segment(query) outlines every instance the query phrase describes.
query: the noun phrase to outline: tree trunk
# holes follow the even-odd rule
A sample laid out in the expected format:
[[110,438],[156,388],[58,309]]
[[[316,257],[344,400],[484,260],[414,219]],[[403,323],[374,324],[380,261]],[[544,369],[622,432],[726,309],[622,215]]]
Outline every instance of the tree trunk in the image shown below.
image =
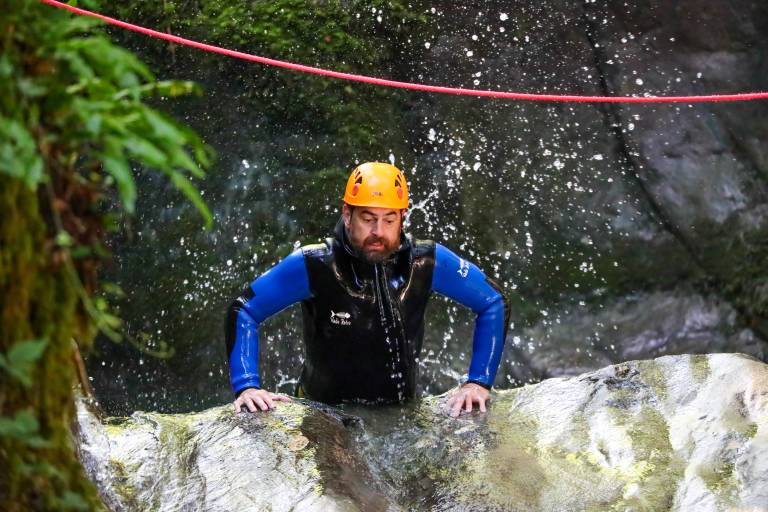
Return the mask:
[[[10,351],[31,340],[46,340],[45,349],[39,357],[24,364],[17,357],[16,372],[27,373],[30,382],[26,383],[13,372],[0,370],[0,467],[4,476],[0,481],[0,509],[9,512],[35,510],[89,510],[102,508],[94,487],[86,478],[76,456],[70,429],[74,413],[73,391],[78,381],[74,359],[79,343],[88,344],[92,338],[90,323],[82,310],[78,296],[78,282],[67,252],[56,247],[44,221],[45,202],[38,193],[19,180],[0,175],[0,326],[0,351],[10,366]],[[38,190],[46,190],[44,183]]]

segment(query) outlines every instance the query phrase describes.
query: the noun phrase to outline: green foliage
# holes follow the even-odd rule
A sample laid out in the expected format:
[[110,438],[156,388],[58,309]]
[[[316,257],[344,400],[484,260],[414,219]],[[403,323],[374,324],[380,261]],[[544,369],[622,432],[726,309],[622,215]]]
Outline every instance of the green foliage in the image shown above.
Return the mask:
[[[424,32],[430,30],[423,13],[410,3],[366,0],[307,2],[300,0],[255,1],[247,0],[202,0],[192,5],[180,0],[169,0],[165,2],[142,2],[140,11],[135,4],[112,4],[104,8],[118,17],[149,26],[160,26],[183,36],[268,57],[346,72],[393,77],[393,47],[400,32]],[[239,97],[230,103],[271,118],[270,126],[290,131],[326,134],[333,142],[335,155],[357,151],[376,153],[391,150],[393,141],[401,137],[402,102],[406,97],[406,93],[366,85],[345,83],[335,80],[251,63],[245,64],[216,55],[195,53],[194,67],[218,80],[225,79],[236,83],[241,89]],[[390,21],[383,25],[376,20],[378,11]],[[322,167],[336,163],[331,159],[317,162]],[[303,160],[315,160],[310,147]],[[246,74],[242,72],[242,65],[248,66]],[[168,59],[166,54],[157,60]]]
[[32,136],[21,123],[0,116],[0,171],[9,175],[23,180],[31,187],[36,186],[43,178],[43,163],[36,149],[35,142]]
[[[156,170],[166,175],[171,183],[196,206],[208,227],[212,222],[211,212],[187,177],[203,178],[203,168],[210,165],[211,151],[194,132],[180,125],[167,115],[146,105],[143,101],[149,96],[170,97],[199,92],[199,88],[188,82],[156,82],[152,73],[134,54],[113,44],[99,32],[99,22],[87,18],[70,16],[26,0],[3,17],[2,28],[14,35],[10,43],[6,40],[4,55],[0,64],[0,91],[2,110],[0,124],[0,172],[24,179],[32,187],[44,180],[43,159],[54,156],[62,166],[70,166],[74,161],[81,179],[103,189],[116,189],[125,212],[134,213],[136,200],[135,167],[142,166]],[[54,146],[58,154],[49,154]]]
[[16,413],[12,418],[6,417],[0,417],[0,437],[13,438],[32,448],[41,448],[49,446],[50,442],[39,436],[39,423],[33,412],[28,410],[24,410]]
[[15,343],[6,354],[0,354],[0,367],[12,377],[21,382],[24,386],[28,387],[32,386],[32,382],[31,373],[35,363],[39,360],[43,353],[48,342],[47,340],[29,340]]
[[74,364],[79,348],[88,348],[97,328],[117,339],[120,321],[110,310],[106,299],[98,296],[98,268],[106,253],[105,234],[118,223],[115,219],[135,212],[137,195],[136,176],[141,168],[165,175],[168,185],[190,200],[210,227],[213,217],[193,182],[204,177],[213,153],[198,135],[149,103],[200,92],[200,88],[187,81],[157,82],[147,66],[132,53],[108,41],[98,22],[63,12],[33,0],[0,1],[0,248],[0,468],[0,509],[12,512],[27,510],[100,510],[98,497],[76,458],[71,441],[72,391],[78,372]]

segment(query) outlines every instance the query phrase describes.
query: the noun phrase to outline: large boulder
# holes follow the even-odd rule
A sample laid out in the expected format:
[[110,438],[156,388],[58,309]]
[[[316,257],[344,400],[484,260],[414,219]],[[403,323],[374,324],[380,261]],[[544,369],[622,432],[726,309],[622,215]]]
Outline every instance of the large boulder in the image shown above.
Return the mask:
[[137,412],[128,418],[111,418],[103,422],[98,419],[86,402],[78,404],[78,443],[82,461],[90,477],[95,481],[106,504],[113,510],[249,511],[254,510],[386,510],[387,498],[377,492],[364,464],[351,446],[352,439],[345,427],[346,417],[311,402],[283,404],[274,412],[266,414],[233,413],[231,406],[216,407],[199,413],[177,415]]
[[507,382],[536,382],[551,377],[575,375],[627,360],[650,359],[666,355],[730,352],[744,353],[761,360],[768,358],[768,343],[756,336],[753,331],[740,325],[737,312],[731,304],[716,295],[698,293],[689,289],[682,288],[669,291],[640,292],[591,307],[553,309],[545,319],[532,326],[514,331],[500,373]]
[[453,419],[445,414],[443,397],[431,397],[404,407],[365,408],[347,407],[341,411],[303,400],[281,405],[272,413],[234,414],[228,405],[186,415],[136,413],[129,418],[99,420],[83,402],[79,405],[77,442],[85,465],[110,507],[123,510],[523,510],[768,510],[768,365],[740,354],[676,355],[619,364],[579,376],[549,379],[540,383],[495,393],[488,414],[471,413]]

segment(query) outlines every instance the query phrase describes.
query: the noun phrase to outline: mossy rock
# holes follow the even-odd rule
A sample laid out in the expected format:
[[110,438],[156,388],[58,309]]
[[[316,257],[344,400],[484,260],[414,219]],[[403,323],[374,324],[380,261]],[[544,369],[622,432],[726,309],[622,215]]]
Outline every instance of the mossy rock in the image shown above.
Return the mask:
[[89,471],[108,502],[130,510],[206,509],[301,510],[634,510],[713,510],[768,507],[768,365],[739,354],[670,356],[648,361],[631,361],[575,377],[550,379],[538,384],[494,393],[488,414],[472,413],[453,418],[445,414],[445,396],[431,397],[407,405],[373,408],[349,405],[338,409],[303,400],[282,404],[269,413],[234,413],[229,405],[197,413],[169,415],[139,412],[106,425],[98,421],[81,403],[79,444]]

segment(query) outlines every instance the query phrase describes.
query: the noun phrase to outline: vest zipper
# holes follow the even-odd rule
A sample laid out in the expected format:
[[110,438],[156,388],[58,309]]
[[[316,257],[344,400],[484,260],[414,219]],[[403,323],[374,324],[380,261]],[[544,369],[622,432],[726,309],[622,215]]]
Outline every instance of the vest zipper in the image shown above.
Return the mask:
[[374,268],[374,291],[379,310],[380,319],[385,335],[385,339],[391,355],[389,370],[394,383],[398,401],[404,401],[411,390],[407,389],[410,375],[414,369],[410,367],[412,363],[409,356],[408,343],[399,307],[393,300],[389,289],[385,267],[380,263],[375,263]]

